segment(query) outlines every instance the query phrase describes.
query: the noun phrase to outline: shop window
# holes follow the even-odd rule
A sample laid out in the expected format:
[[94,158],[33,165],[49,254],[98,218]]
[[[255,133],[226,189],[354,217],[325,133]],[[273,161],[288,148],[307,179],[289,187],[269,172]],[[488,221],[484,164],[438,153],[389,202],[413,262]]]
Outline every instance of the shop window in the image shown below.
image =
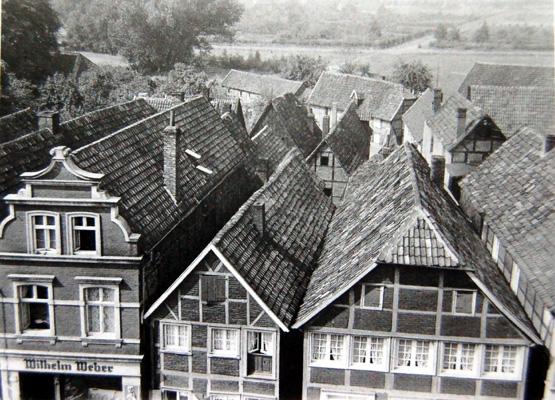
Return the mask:
[[213,328],[211,331],[211,354],[219,356],[234,357],[238,356],[239,342],[239,334],[237,329],[231,329]]
[[260,374],[272,374],[273,370],[274,340],[274,334],[270,332],[263,332],[249,331],[247,334],[247,375]]
[[162,349],[175,352],[188,353],[191,351],[191,341],[190,339],[191,329],[189,325],[161,322],[162,340]]
[[86,215],[78,215],[76,216],[70,216],[70,225],[72,230],[71,241],[72,250],[73,254],[98,254],[100,245],[99,230],[99,220],[98,216]]
[[60,232],[59,221],[59,217],[57,214],[49,213],[50,214],[42,213],[40,214],[30,214],[31,235],[30,238],[32,245],[32,252],[36,254],[60,254],[60,241],[59,236]]
[[202,295],[202,301],[209,303],[215,303],[222,302],[226,300],[226,279],[224,276],[210,275],[203,275],[201,278],[202,289],[201,287]]
[[454,314],[469,315],[474,315],[475,306],[476,302],[476,291],[462,290],[454,291],[453,300],[454,304],[453,305]]
[[313,333],[311,338],[312,340],[312,354],[311,359],[314,364],[343,364],[346,359],[345,349],[346,339],[346,335],[344,335]]
[[378,285],[362,285],[361,298],[361,306],[365,308],[380,310],[382,309],[383,305],[384,286]]

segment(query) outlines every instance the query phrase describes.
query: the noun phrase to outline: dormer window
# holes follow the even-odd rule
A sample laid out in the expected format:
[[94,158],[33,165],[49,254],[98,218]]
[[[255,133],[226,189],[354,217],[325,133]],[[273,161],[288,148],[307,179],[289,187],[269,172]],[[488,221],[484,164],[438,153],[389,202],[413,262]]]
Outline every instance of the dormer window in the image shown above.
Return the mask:
[[70,240],[72,252],[73,254],[86,255],[92,255],[99,254],[100,243],[99,242],[99,220],[97,215],[90,215],[70,215],[69,218],[70,223],[67,225],[71,226],[71,236]]
[[29,218],[31,229],[29,236],[31,244],[31,252],[35,254],[60,254],[60,241],[59,237],[60,231],[58,214],[43,212],[29,214]]

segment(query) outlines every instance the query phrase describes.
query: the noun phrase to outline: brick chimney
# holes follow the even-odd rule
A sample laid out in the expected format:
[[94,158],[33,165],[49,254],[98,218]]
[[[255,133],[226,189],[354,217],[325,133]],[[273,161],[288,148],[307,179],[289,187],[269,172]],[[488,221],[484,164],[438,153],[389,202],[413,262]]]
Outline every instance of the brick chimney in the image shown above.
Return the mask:
[[60,121],[60,117],[58,112],[52,111],[44,111],[37,113],[38,123],[38,130],[46,129],[50,129],[53,133],[57,133],[59,129]]
[[323,139],[328,135],[330,128],[330,116],[328,115],[324,115],[323,119],[322,128],[322,139]]
[[310,132],[313,133],[314,133],[315,123],[314,115],[310,110],[309,113],[307,115],[307,124]]
[[263,157],[261,158],[260,158],[256,168],[256,173],[264,183],[269,179],[270,171],[269,163],[270,165],[270,163],[268,158]]
[[441,89],[433,89],[433,98],[432,107],[434,114],[438,111],[441,106],[443,99],[443,94]]
[[337,123],[338,106],[337,102],[333,102],[332,104],[331,115],[330,127],[334,127]]
[[464,136],[466,128],[466,119],[467,109],[465,108],[457,108],[456,112],[457,118],[457,126],[456,135],[457,139],[458,139]]
[[181,91],[175,91],[168,93],[168,97],[174,98],[175,99],[181,102],[184,102],[185,96],[185,92]]
[[177,202],[178,198],[178,190],[180,179],[180,171],[177,166],[179,158],[180,152],[179,140],[181,132],[179,128],[175,124],[174,110],[170,110],[170,121],[169,126],[166,127],[163,132],[164,180],[165,186],[175,199]]
[[445,168],[445,157],[438,155],[432,155],[431,159],[430,174],[430,180],[442,187],[444,186]]
[[265,205],[264,201],[259,199],[255,202],[252,206],[253,225],[261,235],[265,234],[266,225],[265,216]]
[[543,139],[541,156],[544,157],[555,147],[555,135],[553,134],[549,134],[545,136],[544,135]]

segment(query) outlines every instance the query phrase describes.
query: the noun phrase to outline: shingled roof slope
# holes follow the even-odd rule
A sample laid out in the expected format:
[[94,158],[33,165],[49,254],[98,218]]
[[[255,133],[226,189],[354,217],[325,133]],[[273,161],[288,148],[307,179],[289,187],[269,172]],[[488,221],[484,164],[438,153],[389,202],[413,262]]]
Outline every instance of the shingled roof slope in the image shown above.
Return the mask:
[[306,104],[317,106],[331,108],[333,103],[337,102],[339,110],[345,110],[350,102],[354,90],[365,97],[362,103],[358,108],[357,112],[362,120],[368,121],[373,117],[388,121],[392,121],[399,109],[405,99],[415,99],[415,97],[400,84],[378,79],[367,78],[359,76],[329,72],[323,72],[308,99]]
[[544,136],[531,128],[522,128],[460,183],[464,195],[478,212],[485,212],[485,222],[491,227],[501,244],[511,255],[536,292],[551,311],[555,311],[555,240],[553,235],[555,228],[555,149],[541,157]]
[[288,93],[296,94],[301,91],[304,86],[303,81],[294,81],[267,75],[263,75],[249,72],[233,70],[232,68],[221,82],[221,86],[233,89],[270,97],[273,98],[281,96]]
[[[329,227],[322,252],[308,288],[297,321],[305,322],[368,273],[375,265],[393,263],[470,271],[481,281],[504,307],[526,328],[534,332],[528,319],[491,257],[484,244],[476,234],[460,209],[444,190],[429,179],[430,170],[425,160],[413,145],[406,143],[381,163],[369,162],[357,171],[353,177],[354,184],[350,186],[344,204],[338,208]],[[418,231],[435,235],[436,248],[415,240],[406,241]],[[412,247],[419,247],[419,252],[412,251]],[[400,243],[404,250],[399,254]]]
[[145,100],[148,104],[159,112],[165,111],[171,108],[180,103],[180,102],[177,98],[171,97],[165,96],[167,97],[139,97]]
[[308,158],[309,159],[313,157],[317,150],[325,144],[333,151],[348,174],[352,173],[361,165],[369,159],[369,147],[371,132],[371,128],[360,120],[356,112],[356,106],[354,102],[351,102],[343,114],[338,122],[332,130]]
[[545,134],[555,132],[555,87],[513,87],[491,86],[471,86],[471,101],[486,112],[507,137],[511,137],[517,130],[524,126],[532,127]]
[[20,137],[37,130],[38,128],[38,119],[35,112],[32,111],[31,108],[27,108],[0,118],[0,143],[2,143],[13,140]]
[[469,86],[479,85],[498,86],[522,86],[543,87],[552,88],[554,84],[554,73],[555,69],[551,67],[520,65],[481,63],[475,63],[458,90],[463,96],[467,96]]
[[[184,210],[194,206],[229,173],[244,162],[245,155],[239,144],[223,123],[219,115],[204,97],[200,96],[189,100],[165,112],[156,114],[110,135],[89,145],[73,151],[71,155],[78,166],[87,171],[105,174],[101,182],[102,186],[112,194],[121,197],[120,213],[129,223],[135,232],[140,232],[142,245],[148,250],[158,243],[167,232],[179,222]],[[182,179],[178,184],[178,205],[164,187],[163,166],[163,131],[170,123],[170,110],[174,112],[175,125],[182,131],[178,145],[180,149],[188,149],[201,156],[198,160],[181,151],[178,161],[178,168],[181,172]],[[209,169],[212,173],[202,172],[196,165]]]
[[[297,151],[291,151],[286,156],[268,182],[249,199],[214,239],[213,243],[253,289],[270,309],[286,326],[290,326],[296,314],[308,284],[321,244],[334,210],[333,201],[322,192],[314,175],[310,173]],[[253,224],[253,206],[254,202],[263,202],[265,209],[265,234],[261,234]]]
[[458,141],[457,134],[457,108],[466,108],[466,124],[465,133],[467,133],[486,115],[483,110],[478,107],[458,93],[453,93],[437,112],[431,117],[427,121],[428,126],[433,130],[433,135],[438,138],[447,149]]
[[425,121],[432,117],[434,114],[433,109],[434,89],[428,88],[402,116],[403,121],[407,126],[416,142],[421,142],[423,139],[423,133]]

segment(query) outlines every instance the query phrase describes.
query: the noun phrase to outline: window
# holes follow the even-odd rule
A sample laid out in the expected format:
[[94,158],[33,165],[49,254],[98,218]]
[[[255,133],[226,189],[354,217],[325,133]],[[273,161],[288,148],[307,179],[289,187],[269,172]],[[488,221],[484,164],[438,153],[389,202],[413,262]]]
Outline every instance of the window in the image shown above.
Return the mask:
[[388,355],[387,348],[388,340],[383,338],[367,337],[355,336],[353,339],[353,355],[352,362],[356,365],[378,370],[386,370],[387,368]]
[[247,375],[258,374],[272,374],[274,347],[273,333],[267,332],[259,332],[249,331],[247,334]]
[[227,329],[213,328],[211,331],[211,348],[212,354],[220,356],[238,356],[238,345],[239,339],[238,330],[234,329]]
[[430,341],[408,340],[401,339],[397,341],[397,344],[394,369],[401,371],[409,371],[415,373],[431,373],[433,370],[433,361],[434,357],[432,352],[434,344]]
[[170,350],[180,352],[190,352],[190,326],[186,325],[171,323],[161,322],[162,340],[162,346],[163,350]]
[[115,337],[116,333],[116,326],[120,320],[116,314],[116,303],[118,292],[115,288],[105,287],[87,287],[83,289],[83,295],[85,304],[86,336],[110,336]]
[[42,333],[51,331],[51,287],[44,285],[34,284],[16,285],[19,308],[19,331],[26,333]]
[[333,192],[332,193],[332,188],[325,188],[324,187],[323,192],[326,196],[331,197]]
[[32,252],[36,254],[60,254],[59,222],[59,218],[57,214],[43,214],[31,214],[30,217],[31,230]]
[[98,216],[90,215],[69,216],[69,218],[72,231],[70,242],[73,254],[99,254],[100,243],[99,230],[99,221]]
[[224,276],[210,275],[204,275],[201,277],[202,293],[202,301],[209,303],[215,303],[222,302],[226,300],[226,279]]
[[362,296],[361,301],[361,307],[367,308],[381,310],[383,305],[383,301],[384,287],[380,285],[363,285],[361,295]]
[[358,394],[348,393],[328,392],[322,391],[320,398],[322,400],[375,400],[376,398],[375,394]]
[[484,370],[484,375],[492,375],[511,376],[516,377],[519,373],[520,356],[521,350],[516,346],[508,346],[504,345],[500,346],[494,345],[486,345],[485,349]]
[[317,363],[325,363],[329,362],[340,363],[344,363],[345,359],[345,335],[324,334],[314,333],[312,335],[312,362]]
[[456,343],[444,343],[443,348],[443,361],[442,368],[443,372],[448,373],[467,375],[473,375],[477,372],[476,363],[476,345],[472,344]]
[[470,315],[474,315],[475,306],[476,300],[476,291],[462,290],[454,291],[453,300],[454,304],[453,305],[454,314]]
[[320,155],[320,165],[323,166],[329,166],[329,156],[325,155],[327,156],[322,155],[321,157]]
[[519,284],[520,274],[520,270],[514,261],[513,261],[511,278],[510,282],[510,286],[514,293],[516,294],[518,290]]
[[239,400],[240,398],[240,396],[235,394],[213,394],[211,395],[210,396],[210,400]]
[[[189,394],[190,393],[172,390],[163,390],[162,393],[162,398],[165,400],[188,400],[190,399]],[[192,400],[196,397],[191,397]]]

